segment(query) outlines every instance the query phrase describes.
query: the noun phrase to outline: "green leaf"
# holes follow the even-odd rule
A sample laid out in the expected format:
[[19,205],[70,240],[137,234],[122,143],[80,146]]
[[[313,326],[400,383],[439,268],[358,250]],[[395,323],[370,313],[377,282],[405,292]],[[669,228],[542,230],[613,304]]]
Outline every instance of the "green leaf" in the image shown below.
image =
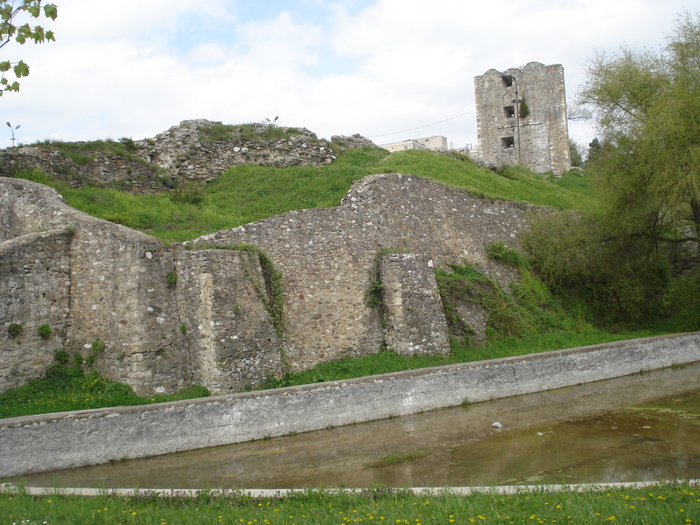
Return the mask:
[[19,78],[24,77],[29,75],[29,69],[28,65],[24,62],[20,60],[17,65],[14,66],[13,70],[15,74],[15,76]]
[[4,61],[0,62],[0,72],[5,72],[10,70],[11,66],[11,65],[10,61]]
[[57,10],[57,6],[54,4],[48,4],[44,6],[44,13],[46,17],[51,19],[54,20],[56,19],[58,15]]

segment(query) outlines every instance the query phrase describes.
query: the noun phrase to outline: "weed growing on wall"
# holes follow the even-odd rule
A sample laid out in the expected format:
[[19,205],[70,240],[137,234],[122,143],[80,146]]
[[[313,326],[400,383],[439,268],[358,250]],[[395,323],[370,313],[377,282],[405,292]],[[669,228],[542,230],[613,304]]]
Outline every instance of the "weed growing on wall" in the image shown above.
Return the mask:
[[[211,142],[227,140],[237,140],[242,143],[265,140],[289,140],[292,136],[301,134],[302,130],[292,127],[290,128],[273,125],[266,125],[251,123],[246,124],[230,125],[216,124],[212,126],[202,126],[198,128],[199,132],[200,140],[207,142]],[[306,140],[314,141],[318,139],[314,135],[309,137],[305,135]]]
[[587,324],[575,316],[568,315],[559,301],[553,297],[546,285],[530,272],[527,258],[515,250],[507,248],[503,242],[494,242],[487,247],[487,253],[490,258],[519,270],[519,279],[511,284],[510,293],[474,267],[457,265],[450,265],[452,271],[436,270],[436,277],[451,335],[462,344],[469,345],[473,332],[458,314],[459,305],[465,302],[473,302],[483,307],[487,314],[487,336],[493,340],[511,337],[523,338],[543,331],[554,330],[578,330]]
[[385,255],[393,253],[402,253],[406,250],[399,248],[382,248],[375,256],[373,266],[369,273],[369,284],[364,297],[366,305],[375,310],[378,314],[382,328],[386,327],[388,321],[387,316],[387,311],[384,294],[385,290],[381,274],[381,260]]
[[23,325],[19,323],[10,323],[7,328],[8,334],[11,338],[15,338],[23,333]]
[[240,243],[231,248],[238,251],[258,254],[259,260],[265,285],[264,290],[254,282],[258,296],[262,300],[280,340],[284,340],[285,336],[284,317],[284,308],[282,274],[276,268],[270,257],[260,248],[246,243],[245,243]]
[[168,287],[172,288],[176,287],[178,281],[178,277],[176,272],[173,270],[166,274],[166,283]]
[[[186,249],[223,249],[257,254],[263,277],[263,283],[258,282],[254,277],[251,270],[244,265],[243,270],[254,288],[258,297],[262,301],[280,341],[285,339],[284,313],[284,294],[282,273],[277,270],[270,257],[259,247],[246,243],[241,243],[233,245],[201,243],[195,246],[187,244]],[[238,315],[240,311],[240,306],[234,305],[234,314]]]
[[94,340],[91,344],[91,349],[88,355],[84,361],[87,366],[91,368],[94,364],[96,360],[99,356],[103,354],[106,348],[106,344],[99,338]]
[[[528,313],[519,308],[514,299],[495,282],[471,266],[450,265],[452,272],[439,269],[435,272],[438,288],[444,304],[449,305],[448,309],[453,312],[457,310],[461,302],[473,302],[483,307],[487,314],[487,335],[491,339],[496,339],[504,337],[520,337],[534,332],[535,328],[529,318]],[[452,334],[457,337],[466,335],[463,330]]]
[[491,259],[516,268],[529,268],[529,262],[525,256],[516,250],[512,249],[506,247],[504,241],[497,241],[489,244],[486,248],[486,254]]
[[117,156],[133,162],[136,162],[148,168],[157,173],[162,173],[164,170],[155,165],[134,154],[138,149],[134,141],[129,138],[123,138],[117,141],[111,139],[82,142],[67,142],[52,140],[41,141],[34,144],[34,146],[46,149],[56,150],[64,156],[73,160],[77,164],[84,165],[94,161],[94,156],[100,153]]
[[40,337],[44,339],[48,339],[51,338],[52,334],[52,330],[49,324],[42,324],[37,328],[37,332]]

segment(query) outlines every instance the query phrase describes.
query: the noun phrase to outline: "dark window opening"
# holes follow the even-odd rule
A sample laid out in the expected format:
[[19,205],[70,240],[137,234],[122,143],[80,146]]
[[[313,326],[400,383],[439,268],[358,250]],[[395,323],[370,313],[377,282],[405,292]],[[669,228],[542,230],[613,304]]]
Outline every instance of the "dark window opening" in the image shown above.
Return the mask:
[[505,106],[504,109],[506,116],[510,118],[515,116],[515,107],[513,106]]
[[513,148],[515,145],[514,137],[512,136],[510,137],[503,137],[501,140],[503,149],[504,148],[505,149],[509,148]]
[[513,84],[513,76],[511,75],[502,75],[502,79],[505,86],[507,87],[511,87]]

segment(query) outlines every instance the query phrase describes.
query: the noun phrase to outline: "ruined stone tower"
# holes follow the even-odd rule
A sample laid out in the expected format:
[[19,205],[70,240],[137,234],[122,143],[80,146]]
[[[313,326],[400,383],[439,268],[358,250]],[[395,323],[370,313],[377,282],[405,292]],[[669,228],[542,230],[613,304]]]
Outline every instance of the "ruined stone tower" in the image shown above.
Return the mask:
[[546,66],[538,62],[530,62],[523,68],[512,68],[502,73],[491,68],[484,74],[475,78],[479,159],[491,166],[522,165],[538,173],[552,172],[559,175],[571,168],[568,132],[564,76],[564,69],[560,64]]

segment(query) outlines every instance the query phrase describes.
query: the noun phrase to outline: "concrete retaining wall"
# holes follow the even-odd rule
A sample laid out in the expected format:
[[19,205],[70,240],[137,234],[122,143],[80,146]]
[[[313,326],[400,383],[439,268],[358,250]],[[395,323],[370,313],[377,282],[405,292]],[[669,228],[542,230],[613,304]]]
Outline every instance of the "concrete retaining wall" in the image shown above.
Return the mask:
[[291,434],[459,405],[466,400],[472,403],[607,379],[700,360],[700,332],[628,341],[519,357],[469,363],[275,390],[236,394],[147,406],[115,408],[5,419],[0,421],[0,476],[12,476],[101,463],[124,458],[136,458]]

